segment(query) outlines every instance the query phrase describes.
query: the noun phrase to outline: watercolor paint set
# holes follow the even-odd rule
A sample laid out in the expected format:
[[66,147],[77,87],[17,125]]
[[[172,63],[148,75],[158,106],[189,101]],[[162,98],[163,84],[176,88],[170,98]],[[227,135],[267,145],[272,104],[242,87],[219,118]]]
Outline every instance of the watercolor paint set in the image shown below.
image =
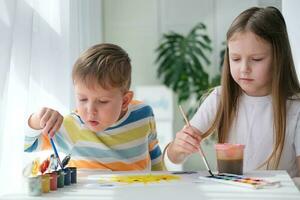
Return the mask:
[[61,161],[55,144],[53,138],[49,138],[54,154],[52,154],[46,159],[41,163],[40,163],[39,159],[36,159],[31,162],[27,164],[23,170],[23,175],[26,181],[26,189],[29,196],[40,196],[44,193],[48,193],[51,191],[55,191],[59,188],[63,188],[65,186],[69,186],[69,185],[77,183],[77,167],[67,167],[68,164],[71,158],[71,154],[68,155]]
[[51,191],[55,191],[59,188],[63,188],[65,186],[69,186],[69,185],[77,183],[77,167],[66,167],[70,159],[70,155],[66,156],[61,163],[62,168],[58,170],[58,163],[55,155],[52,155],[48,158],[41,163],[40,164],[39,159],[36,159],[30,163],[24,168],[23,173],[24,177],[26,181],[26,188],[28,196],[39,196],[44,193],[48,193]]
[[269,188],[273,188],[280,187],[280,182],[278,181],[272,181],[259,178],[246,177],[246,176],[239,175],[233,174],[222,173],[212,176],[204,176],[206,177],[200,176],[199,179],[203,180],[207,180],[221,183],[250,188],[255,189]]

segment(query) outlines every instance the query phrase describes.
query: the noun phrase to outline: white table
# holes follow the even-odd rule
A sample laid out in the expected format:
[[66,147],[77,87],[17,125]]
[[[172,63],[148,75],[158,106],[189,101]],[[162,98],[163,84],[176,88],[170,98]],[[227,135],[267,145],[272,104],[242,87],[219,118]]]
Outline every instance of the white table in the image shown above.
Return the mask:
[[[207,172],[199,172],[196,174],[186,175],[182,175],[187,182],[175,184],[157,184],[137,186],[107,187],[98,187],[96,182],[87,178],[95,174],[99,174],[101,172],[82,172],[84,171],[78,173],[78,183],[74,185],[64,187],[56,191],[45,194],[39,197],[32,197],[28,196],[24,193],[16,194],[7,194],[1,197],[0,199],[58,199],[69,200],[83,199],[87,200],[91,199],[104,200],[111,200],[115,199],[128,200],[176,200],[183,199],[187,200],[214,199],[218,200],[221,199],[227,200],[248,199],[254,200],[258,199],[265,200],[283,200],[300,199],[300,193],[289,176],[285,171],[257,171],[245,174],[252,177],[271,178],[280,181],[282,186],[278,188],[256,190],[207,181],[198,181],[198,176],[207,174]],[[126,172],[120,172],[122,173],[133,174]],[[89,187],[92,185],[97,187]]]

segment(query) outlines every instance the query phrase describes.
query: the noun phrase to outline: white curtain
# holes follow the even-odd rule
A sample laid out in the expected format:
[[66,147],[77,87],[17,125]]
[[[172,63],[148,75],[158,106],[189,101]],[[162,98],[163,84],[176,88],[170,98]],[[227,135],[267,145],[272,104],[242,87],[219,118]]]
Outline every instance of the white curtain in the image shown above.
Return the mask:
[[70,110],[74,109],[74,102],[71,75],[72,65],[81,51],[91,45],[102,41],[101,29],[101,1],[93,0],[86,1],[82,0],[63,0],[0,0],[0,36],[1,40],[0,45],[0,195],[7,193],[17,192],[22,190],[22,170],[24,166],[24,155],[23,151],[24,139],[24,130],[27,123],[28,115],[43,106],[51,107],[58,110],[63,114],[67,114]]

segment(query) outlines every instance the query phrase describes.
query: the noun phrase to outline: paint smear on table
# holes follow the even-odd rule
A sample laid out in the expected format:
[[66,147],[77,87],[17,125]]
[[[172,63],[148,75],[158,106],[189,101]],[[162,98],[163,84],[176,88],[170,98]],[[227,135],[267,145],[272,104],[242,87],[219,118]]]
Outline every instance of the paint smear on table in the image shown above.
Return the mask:
[[176,181],[180,180],[180,176],[176,175],[168,174],[144,174],[142,175],[112,175],[109,177],[104,177],[99,179],[99,183],[103,184],[104,183],[108,184],[109,183],[114,184],[112,183],[125,184],[149,184]]

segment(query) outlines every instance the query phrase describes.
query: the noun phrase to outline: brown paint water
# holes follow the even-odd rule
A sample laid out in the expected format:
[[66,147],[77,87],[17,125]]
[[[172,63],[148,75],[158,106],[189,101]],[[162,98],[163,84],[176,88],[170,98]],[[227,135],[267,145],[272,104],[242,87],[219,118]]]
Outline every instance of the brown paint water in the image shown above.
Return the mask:
[[243,173],[243,159],[237,159],[233,160],[225,159],[227,160],[217,159],[217,161],[218,169],[219,173],[226,173],[237,174],[242,175]]

